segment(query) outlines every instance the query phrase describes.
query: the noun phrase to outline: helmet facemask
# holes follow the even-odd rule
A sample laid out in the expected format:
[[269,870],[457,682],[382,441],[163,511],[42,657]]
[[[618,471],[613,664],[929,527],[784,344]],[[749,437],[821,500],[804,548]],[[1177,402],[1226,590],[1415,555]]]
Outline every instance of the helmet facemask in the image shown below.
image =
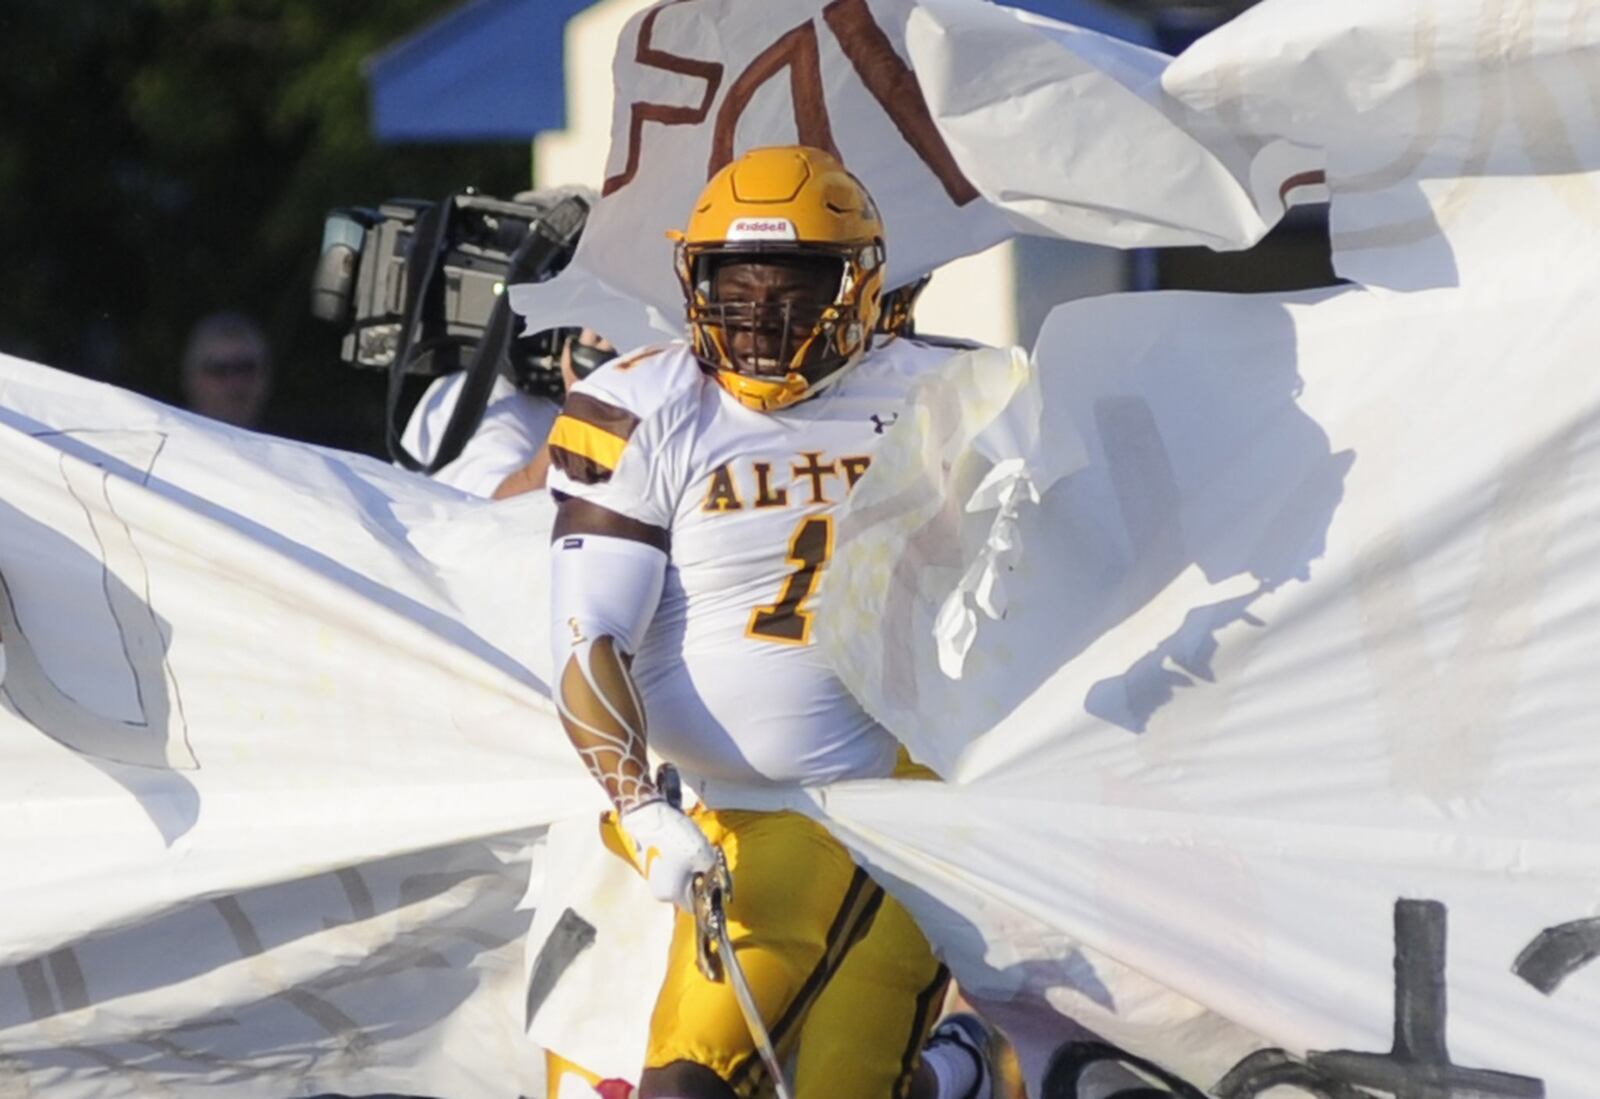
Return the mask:
[[[863,330],[856,301],[882,269],[879,249],[743,246],[697,248],[680,260],[691,272],[688,319],[698,357],[707,367],[782,388],[774,408],[816,392],[833,380],[864,353],[871,334]],[[864,270],[874,278],[858,278]]]

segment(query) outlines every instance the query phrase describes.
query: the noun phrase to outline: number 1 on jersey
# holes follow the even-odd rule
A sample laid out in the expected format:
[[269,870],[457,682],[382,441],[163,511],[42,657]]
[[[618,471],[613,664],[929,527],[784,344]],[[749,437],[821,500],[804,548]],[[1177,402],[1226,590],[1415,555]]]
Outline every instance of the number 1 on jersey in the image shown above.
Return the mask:
[[801,521],[791,538],[787,559],[796,569],[787,576],[777,603],[756,608],[752,613],[747,631],[748,636],[779,643],[803,645],[809,643],[813,614],[803,606],[818,586],[822,570],[831,557],[834,537],[833,518],[825,515],[809,517]]

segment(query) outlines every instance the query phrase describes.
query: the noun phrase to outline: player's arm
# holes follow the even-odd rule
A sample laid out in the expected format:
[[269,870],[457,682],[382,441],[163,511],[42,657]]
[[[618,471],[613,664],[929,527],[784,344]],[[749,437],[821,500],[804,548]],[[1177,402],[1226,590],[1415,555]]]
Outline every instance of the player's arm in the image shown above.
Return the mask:
[[553,693],[565,730],[589,769],[622,814],[660,797],[649,774],[645,712],[629,668],[659,601],[667,563],[664,532],[580,498],[569,497],[559,502],[552,543],[552,650],[556,672]]
[[551,689],[566,733],[590,771],[613,802],[624,831],[634,843],[638,865],[656,897],[688,907],[692,877],[712,868],[715,859],[708,841],[690,819],[663,799],[649,772],[646,713],[630,666],[659,602],[668,560],[666,531],[578,497],[567,497],[559,502],[552,544],[552,649],[555,678]]
[[506,476],[494,490],[492,498],[498,500],[510,498],[545,488],[549,469],[548,446],[541,446],[531,459],[524,465]]

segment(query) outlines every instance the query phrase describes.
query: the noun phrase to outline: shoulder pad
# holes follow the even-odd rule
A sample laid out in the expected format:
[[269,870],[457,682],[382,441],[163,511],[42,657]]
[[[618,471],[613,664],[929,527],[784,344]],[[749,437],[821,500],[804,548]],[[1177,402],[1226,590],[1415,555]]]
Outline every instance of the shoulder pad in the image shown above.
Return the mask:
[[676,410],[698,401],[703,378],[696,361],[683,344],[674,343],[661,348],[647,348],[608,362],[570,389],[548,439],[552,464],[575,482],[589,484],[609,480],[639,425],[662,415],[672,418]]
[[639,349],[609,361],[573,387],[568,398],[585,396],[622,407],[641,419],[646,418],[675,398],[698,393],[701,374],[697,362],[684,343],[672,343]]

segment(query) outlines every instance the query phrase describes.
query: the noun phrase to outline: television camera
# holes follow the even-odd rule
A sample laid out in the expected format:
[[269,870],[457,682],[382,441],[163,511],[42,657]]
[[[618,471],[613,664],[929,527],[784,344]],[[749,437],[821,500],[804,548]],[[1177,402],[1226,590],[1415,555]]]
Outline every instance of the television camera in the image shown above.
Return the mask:
[[[311,311],[317,318],[345,327],[340,358],[354,366],[387,371],[386,436],[390,457],[408,468],[431,473],[455,459],[480,422],[496,376],[504,376],[526,392],[559,398],[563,393],[559,365],[562,346],[576,335],[576,329],[553,329],[518,338],[505,289],[511,283],[543,281],[560,271],[572,257],[591,205],[579,189],[554,189],[501,200],[468,189],[437,202],[393,198],[374,209],[354,206],[335,208],[326,217],[321,252],[312,282]],[[468,374],[437,452],[426,465],[404,450],[396,421],[405,375],[438,376],[465,369]]]

